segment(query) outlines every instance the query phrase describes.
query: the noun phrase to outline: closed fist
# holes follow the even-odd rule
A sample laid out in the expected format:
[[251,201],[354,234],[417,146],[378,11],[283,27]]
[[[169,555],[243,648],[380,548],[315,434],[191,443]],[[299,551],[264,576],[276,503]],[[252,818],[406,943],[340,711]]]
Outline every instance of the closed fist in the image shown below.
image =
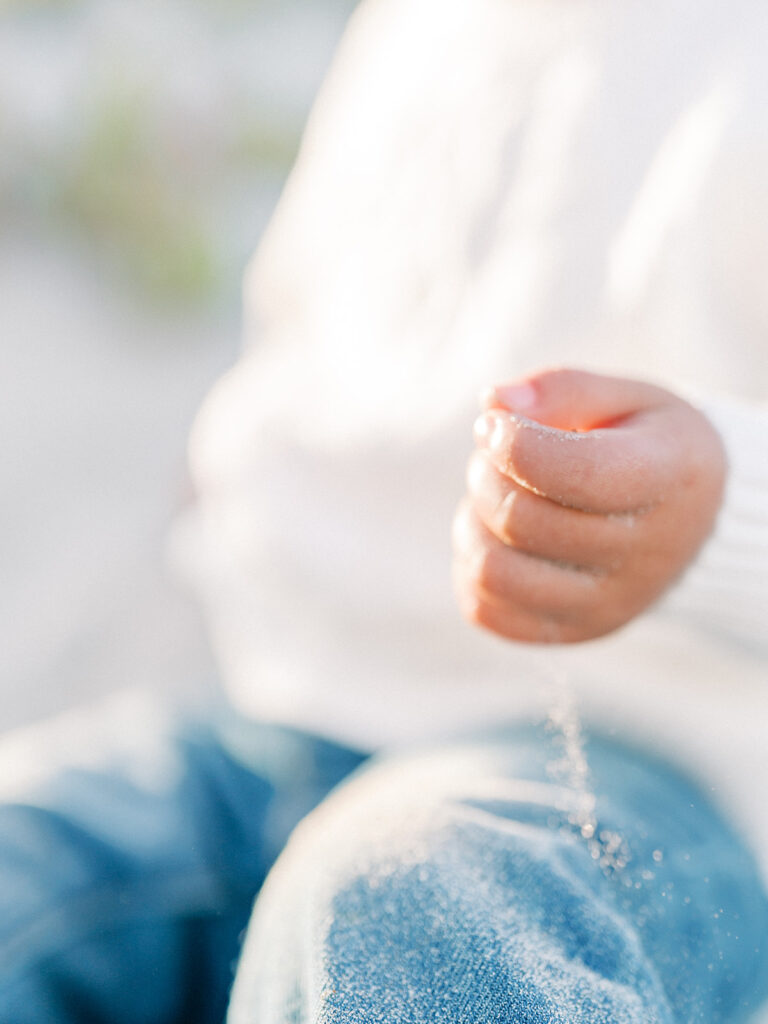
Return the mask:
[[467,619],[510,639],[532,642],[575,642],[601,636],[621,627],[648,606],[685,570],[714,526],[723,491],[727,463],[719,437],[704,415],[672,393],[645,383],[564,369],[541,372],[521,383],[493,388],[475,427],[476,448],[467,468],[467,493],[454,519],[454,584],[460,606]]

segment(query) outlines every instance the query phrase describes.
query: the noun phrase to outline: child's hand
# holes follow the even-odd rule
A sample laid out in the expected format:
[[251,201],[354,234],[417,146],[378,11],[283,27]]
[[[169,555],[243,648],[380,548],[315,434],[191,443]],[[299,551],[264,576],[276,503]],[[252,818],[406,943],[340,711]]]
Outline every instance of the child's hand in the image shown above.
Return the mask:
[[707,418],[681,399],[649,384],[568,370],[543,371],[521,384],[501,386],[493,390],[475,427],[477,449],[469,461],[466,495],[454,522],[454,574],[457,597],[464,615],[471,621],[511,639],[534,642],[574,642],[601,636],[625,624],[655,600],[688,565],[713,527],[722,497],[727,462],[720,440]]

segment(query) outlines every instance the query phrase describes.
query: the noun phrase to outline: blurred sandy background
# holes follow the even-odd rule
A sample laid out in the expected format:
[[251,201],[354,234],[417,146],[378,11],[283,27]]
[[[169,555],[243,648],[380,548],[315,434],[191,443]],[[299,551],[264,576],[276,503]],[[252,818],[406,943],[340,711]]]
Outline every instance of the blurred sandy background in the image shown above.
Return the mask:
[[97,694],[132,685],[155,686],[203,700],[215,676],[197,612],[166,566],[164,541],[174,512],[186,499],[185,438],[195,410],[210,383],[234,359],[240,339],[240,278],[292,161],[309,106],[354,0],[0,0],[0,428],[3,440],[0,467],[0,728],[10,727]]

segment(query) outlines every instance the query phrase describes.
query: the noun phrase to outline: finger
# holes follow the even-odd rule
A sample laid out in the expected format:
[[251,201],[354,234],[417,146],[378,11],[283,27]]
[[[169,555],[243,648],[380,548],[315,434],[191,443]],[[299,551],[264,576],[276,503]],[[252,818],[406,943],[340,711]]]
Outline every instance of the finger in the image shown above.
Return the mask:
[[475,437],[478,447],[487,451],[498,470],[524,488],[568,508],[602,514],[617,514],[642,511],[661,502],[673,489],[679,464],[678,443],[672,432],[663,432],[659,419],[669,426],[671,417],[656,417],[653,410],[635,414],[614,427],[596,429],[583,433],[563,430],[544,425],[517,414],[494,409],[481,415],[475,425]]
[[546,644],[575,642],[589,638],[584,630],[570,624],[556,622],[544,616],[533,614],[519,607],[500,606],[465,584],[460,577],[454,585],[460,611],[467,621],[507,639],[529,643],[541,643]]
[[564,507],[516,484],[513,480],[499,472],[486,451],[476,451],[470,458],[467,474],[467,486],[474,510],[486,527],[503,543],[533,556],[580,567],[590,566],[610,571],[620,567],[628,547],[637,542],[636,517],[631,515],[604,516]]
[[486,408],[498,408],[520,413],[543,424],[569,431],[584,431],[607,426],[638,413],[678,401],[670,392],[645,382],[563,368],[543,371],[529,377],[524,381],[501,385],[489,390],[484,399]]
[[454,548],[457,567],[471,583],[476,591],[495,601],[519,606],[528,612],[558,619],[582,616],[598,604],[600,597],[599,584],[602,578],[599,574],[561,565],[523,553],[504,544],[487,529],[469,503],[465,502],[460,506],[454,521]]

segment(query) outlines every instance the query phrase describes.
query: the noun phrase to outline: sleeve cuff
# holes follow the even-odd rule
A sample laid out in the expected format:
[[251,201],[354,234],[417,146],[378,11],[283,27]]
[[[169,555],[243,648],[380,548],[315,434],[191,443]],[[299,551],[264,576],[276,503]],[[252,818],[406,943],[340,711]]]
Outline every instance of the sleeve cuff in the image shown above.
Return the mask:
[[768,407],[727,399],[693,401],[709,419],[721,435],[727,454],[729,470],[724,499],[714,531],[682,578],[668,593],[659,606],[659,611],[684,617],[708,629],[728,634],[734,639],[768,651]]

